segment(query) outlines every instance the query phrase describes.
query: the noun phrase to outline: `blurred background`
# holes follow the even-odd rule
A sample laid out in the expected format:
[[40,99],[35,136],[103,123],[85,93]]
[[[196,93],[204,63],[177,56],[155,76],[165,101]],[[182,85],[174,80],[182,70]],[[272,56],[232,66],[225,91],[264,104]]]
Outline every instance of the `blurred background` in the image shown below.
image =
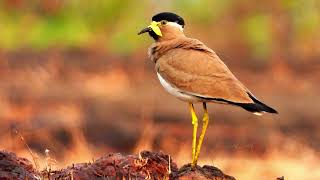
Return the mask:
[[[137,32],[150,23],[153,14],[164,11],[171,11],[183,16],[186,22],[185,33],[204,42],[215,51],[241,81],[260,99],[279,111],[280,115],[255,116],[241,109],[224,105],[209,104],[209,108],[211,120],[200,158],[200,164],[214,165],[239,179],[274,179],[281,176],[291,179],[320,179],[320,105],[320,0],[271,0],[267,1],[249,0],[240,1],[232,0],[219,1],[205,0],[165,0],[161,1],[151,0],[138,1],[122,0],[88,0],[0,0],[0,149],[12,151],[22,156],[32,159],[26,143],[35,155],[40,167],[44,168],[45,150],[50,149],[50,156],[57,161],[53,165],[57,168],[79,162],[89,162],[104,154],[118,152],[127,154],[147,150],[161,151],[171,154],[173,158],[180,166],[191,161],[191,149],[192,127],[187,104],[176,99],[165,92],[158,81],[154,71],[154,65],[147,57],[147,47],[154,41],[146,35],[137,36]],[[200,120],[202,113],[202,106],[196,106]]]

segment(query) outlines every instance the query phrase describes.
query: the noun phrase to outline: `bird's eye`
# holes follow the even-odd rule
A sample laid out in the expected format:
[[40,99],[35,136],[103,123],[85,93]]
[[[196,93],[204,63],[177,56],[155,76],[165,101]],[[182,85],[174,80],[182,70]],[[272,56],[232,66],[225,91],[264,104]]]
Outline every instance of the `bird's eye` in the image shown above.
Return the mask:
[[167,21],[166,20],[162,20],[161,23],[161,25],[166,25],[167,23]]

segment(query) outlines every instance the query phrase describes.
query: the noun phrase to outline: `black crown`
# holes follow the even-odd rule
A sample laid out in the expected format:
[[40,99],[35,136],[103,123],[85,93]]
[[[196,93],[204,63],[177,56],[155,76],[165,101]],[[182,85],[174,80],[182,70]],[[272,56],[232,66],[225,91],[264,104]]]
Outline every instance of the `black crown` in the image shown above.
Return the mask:
[[185,24],[185,23],[183,18],[176,14],[169,12],[164,12],[157,14],[152,17],[152,21],[161,22],[159,21],[165,20],[171,22],[175,22],[182,26],[183,28]]

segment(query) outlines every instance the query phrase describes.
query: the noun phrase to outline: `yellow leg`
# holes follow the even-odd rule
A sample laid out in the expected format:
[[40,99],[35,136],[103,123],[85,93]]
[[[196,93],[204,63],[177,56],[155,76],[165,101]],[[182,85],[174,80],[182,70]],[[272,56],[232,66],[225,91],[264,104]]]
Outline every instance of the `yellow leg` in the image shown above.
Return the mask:
[[196,164],[195,158],[196,156],[196,143],[197,135],[198,121],[194,108],[193,104],[191,103],[189,103],[190,110],[192,119],[193,130],[192,145],[192,166],[193,168]]
[[207,109],[206,104],[204,101],[203,106],[204,111],[203,122],[202,130],[201,132],[198,143],[195,157],[194,162],[196,164],[200,153],[201,147],[206,131],[209,121],[209,115]]

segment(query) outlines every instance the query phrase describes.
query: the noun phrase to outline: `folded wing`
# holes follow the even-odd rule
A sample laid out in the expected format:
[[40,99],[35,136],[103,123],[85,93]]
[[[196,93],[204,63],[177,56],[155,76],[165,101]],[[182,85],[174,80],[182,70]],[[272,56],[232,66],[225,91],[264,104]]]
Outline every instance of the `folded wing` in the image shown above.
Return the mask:
[[245,109],[252,112],[268,112],[275,113],[276,111],[257,100],[250,92],[231,72],[228,68],[211,49],[206,50],[207,47],[205,46],[199,48],[199,44],[197,44],[197,48],[175,48],[168,51],[159,58],[156,62],[156,70],[170,85],[177,88],[183,93],[196,96],[208,101],[212,101],[226,103],[240,106]]

